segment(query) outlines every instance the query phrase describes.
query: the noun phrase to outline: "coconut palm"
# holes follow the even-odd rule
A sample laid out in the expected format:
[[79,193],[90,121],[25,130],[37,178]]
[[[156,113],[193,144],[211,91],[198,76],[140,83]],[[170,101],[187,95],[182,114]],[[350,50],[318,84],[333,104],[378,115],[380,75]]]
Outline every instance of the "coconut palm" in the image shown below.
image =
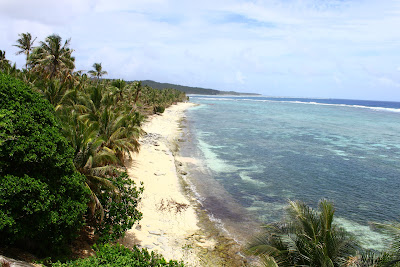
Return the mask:
[[249,253],[257,255],[261,255],[267,258],[273,257],[279,266],[342,266],[347,260],[349,256],[355,255],[355,249],[357,245],[352,236],[344,230],[333,223],[333,218],[335,210],[332,203],[322,199],[319,204],[319,212],[312,209],[303,203],[298,201],[290,201],[288,211],[288,220],[284,222],[272,224],[265,226],[265,233],[253,241],[249,247]]
[[26,63],[25,67],[27,70],[28,66],[28,61],[31,50],[32,52],[33,46],[34,41],[35,43],[36,37],[32,40],[32,37],[30,33],[22,33],[18,35],[21,38],[17,39],[17,44],[13,46],[20,48],[18,49],[21,49],[16,53],[17,55],[24,54],[26,55]]
[[67,90],[66,85],[65,83],[62,83],[58,80],[48,80],[45,85],[41,87],[42,92],[46,99],[54,106],[56,110],[60,108],[60,105],[62,101]]
[[87,94],[83,95],[81,99],[81,104],[85,109],[84,113],[82,117],[92,122],[99,124],[100,122],[100,117],[103,110],[110,107],[114,104],[114,98],[111,92],[107,91],[103,86],[93,86],[88,88]]
[[1,50],[0,51],[0,71],[1,71],[9,75],[15,76],[19,71],[17,68],[15,62],[12,66],[9,60],[7,60],[5,56],[6,52]]
[[123,100],[123,96],[124,90],[126,86],[126,82],[125,81],[121,79],[117,79],[117,80],[112,81],[112,86],[116,89],[117,99],[116,98],[117,102]]
[[97,78],[98,82],[99,80],[99,79],[103,76],[108,74],[107,71],[103,71],[102,69],[102,65],[101,64],[103,63],[94,63],[92,67],[95,69],[93,70],[88,71],[89,74],[93,77]]
[[8,63],[8,60],[7,60],[5,54],[7,53],[4,51],[0,50],[0,62],[5,62],[6,60]]
[[114,171],[114,167],[106,164],[113,163],[117,163],[118,161],[113,152],[107,148],[103,148],[102,145],[104,142],[98,135],[97,125],[88,121],[82,120],[80,115],[73,109],[70,111],[66,111],[60,116],[63,120],[63,133],[74,150],[74,164],[77,170],[86,176],[86,184],[90,191],[91,192],[89,206],[89,210],[93,217],[96,213],[100,213],[99,220],[102,221],[104,214],[103,208],[97,196],[101,193],[101,188],[105,188],[117,194],[118,190],[107,177],[111,176]]
[[104,109],[100,116],[99,127],[99,135],[103,138],[104,142],[104,147],[106,147],[114,152],[116,156],[120,161],[121,165],[123,165],[124,155],[130,155],[130,151],[137,152],[139,151],[140,144],[139,144],[138,140],[141,133],[140,122],[133,119],[136,117],[124,112],[119,112],[119,110],[114,110],[110,107],[111,108]]
[[130,151],[139,151],[139,145],[138,140],[141,133],[140,124],[144,117],[138,113],[132,112],[123,105],[116,107],[115,105],[114,96],[111,90],[107,90],[103,85],[100,86],[92,87],[87,95],[81,98],[81,107],[83,107],[81,118],[97,125],[98,130],[98,134],[104,141],[102,147],[110,149],[117,157],[120,161],[118,165],[122,165],[123,163],[124,155],[129,154]]
[[32,65],[34,70],[45,74],[45,78],[51,79],[56,77],[61,78],[67,78],[72,76],[72,72],[75,67],[75,59],[72,55],[73,50],[69,48],[70,43],[70,39],[66,40],[62,45],[62,38],[58,35],[54,34],[47,37],[44,42],[40,42],[40,46],[34,49],[34,50],[30,57],[29,61]]
[[139,96],[139,95],[142,89],[142,85],[141,81],[137,81],[134,83],[135,95],[134,104],[135,106],[138,100]]
[[7,61],[5,54],[7,53],[4,51],[0,50],[0,70],[1,70],[5,71],[4,70],[10,67],[10,64],[8,59]]

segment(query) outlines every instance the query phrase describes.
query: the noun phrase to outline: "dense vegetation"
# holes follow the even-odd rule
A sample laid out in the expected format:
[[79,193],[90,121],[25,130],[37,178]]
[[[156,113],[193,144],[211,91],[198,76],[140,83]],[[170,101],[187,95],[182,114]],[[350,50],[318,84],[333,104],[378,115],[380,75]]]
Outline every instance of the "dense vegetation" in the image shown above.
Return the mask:
[[61,247],[72,240],[82,226],[88,200],[88,192],[83,183],[85,177],[77,172],[73,164],[73,151],[64,136],[60,134],[61,129],[60,124],[55,116],[53,107],[37,93],[33,92],[29,87],[19,80],[0,73],[0,113],[2,118],[0,128],[0,134],[2,138],[0,144],[0,231],[1,235],[0,244],[17,244],[37,249],[41,252],[55,248]]
[[143,80],[142,83],[149,86],[153,88],[161,89],[166,88],[170,88],[178,90],[186,93],[187,94],[211,95],[257,95],[259,94],[246,93],[242,93],[231,91],[223,91],[212,89],[208,89],[196,87],[193,87],[178,85],[167,83],[161,83],[149,80]]
[[65,267],[69,266],[84,267],[96,267],[100,266],[117,267],[125,266],[128,267],[160,267],[164,266],[169,267],[184,267],[183,263],[171,260],[167,261],[160,255],[153,252],[149,253],[145,248],[141,249],[137,248],[136,246],[131,250],[121,245],[117,244],[117,245],[106,244],[104,245],[99,245],[94,247],[96,252],[96,256],[92,256],[88,258],[71,261],[63,264],[59,262],[52,265],[55,267]]
[[[187,99],[185,94],[173,89],[159,90],[146,86],[142,86],[141,82],[126,82],[120,79],[109,80],[103,78],[107,73],[102,67],[101,63],[93,63],[93,69],[86,74],[80,71],[75,71],[75,61],[69,40],[63,41],[60,36],[53,34],[34,46],[35,41],[30,34],[20,34],[15,46],[19,49],[18,53],[26,56],[25,68],[20,70],[5,57],[5,51],[0,51],[0,234],[0,249],[11,245],[45,256],[49,256],[66,251],[78,235],[94,236],[93,241],[106,242],[117,240],[143,216],[137,207],[143,189],[141,185],[137,186],[128,176],[125,170],[125,163],[131,159],[132,152],[138,152],[140,148],[138,140],[143,133],[141,125],[147,115],[162,111],[170,105]],[[147,256],[145,252],[141,252],[144,260]],[[125,249],[118,247],[121,252]]]

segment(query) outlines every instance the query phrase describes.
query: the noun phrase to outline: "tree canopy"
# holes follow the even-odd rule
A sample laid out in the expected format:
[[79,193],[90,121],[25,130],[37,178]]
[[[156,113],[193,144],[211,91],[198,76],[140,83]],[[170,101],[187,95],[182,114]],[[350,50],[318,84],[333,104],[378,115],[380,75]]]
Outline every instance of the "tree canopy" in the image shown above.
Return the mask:
[[70,39],[66,40],[63,45],[62,39],[58,34],[54,34],[47,37],[44,42],[42,41],[40,42],[40,46],[35,48],[29,59],[32,66],[35,71],[38,71],[47,78],[51,79],[55,77],[62,78],[66,78],[72,75],[72,71],[74,70],[75,66],[75,59],[72,55],[73,50],[69,48],[70,43]]
[[17,40],[17,44],[13,46],[19,47],[17,48],[21,49],[16,53],[17,55],[21,54],[25,54],[26,56],[26,63],[25,67],[27,70],[28,64],[28,62],[30,54],[33,48],[33,43],[34,43],[36,39],[35,37],[32,41],[32,37],[30,33],[23,33],[19,34],[20,38],[18,39]]
[[83,222],[83,215],[87,209],[88,191],[84,186],[85,177],[75,170],[73,163],[73,151],[66,140],[61,134],[61,128],[58,120],[55,116],[53,107],[37,93],[33,92],[30,88],[21,81],[0,73],[0,115],[2,119],[0,127],[0,233],[2,237],[0,241],[3,245],[16,243],[25,246],[29,246],[35,249],[46,249],[59,248],[66,244],[75,237]]
[[[138,206],[143,189],[142,185],[136,185],[127,174],[125,165],[140,148],[139,137],[144,133],[140,126],[146,116],[179,101],[186,100],[185,94],[175,90],[159,90],[146,87],[141,95],[142,88],[139,82],[128,82],[119,79],[111,80],[100,78],[108,73],[102,69],[101,63],[94,63],[93,70],[86,73],[75,71],[75,59],[72,54],[74,50],[70,48],[70,39],[64,40],[57,34],[50,35],[36,47],[32,47],[33,43],[31,34],[20,34],[15,46],[19,48],[18,54],[25,54],[27,58],[26,69],[20,70],[5,57],[5,52],[0,50],[0,249],[9,246],[13,248],[18,247],[41,256],[51,256],[72,244],[78,234],[90,242],[103,242],[114,241],[124,235],[142,216]],[[89,79],[89,74],[97,79]]]

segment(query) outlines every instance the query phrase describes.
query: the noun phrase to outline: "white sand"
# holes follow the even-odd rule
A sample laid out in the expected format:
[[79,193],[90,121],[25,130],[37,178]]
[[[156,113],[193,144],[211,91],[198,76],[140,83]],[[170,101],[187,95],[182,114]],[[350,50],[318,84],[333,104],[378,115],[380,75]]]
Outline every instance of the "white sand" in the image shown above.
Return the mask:
[[[180,103],[170,107],[161,115],[155,115],[142,127],[149,135],[141,140],[142,145],[139,153],[133,156],[132,166],[128,169],[128,173],[138,185],[141,180],[144,184],[144,191],[139,209],[143,214],[142,220],[127,232],[121,243],[129,247],[135,244],[160,253],[168,260],[171,259],[182,260],[190,266],[201,266],[200,261],[192,248],[194,238],[201,241],[201,246],[213,246],[212,242],[206,242],[199,234],[198,220],[195,210],[188,200],[186,195],[182,191],[181,184],[176,169],[174,157],[170,149],[171,145],[179,138],[180,131],[179,126],[185,110],[195,104],[189,103]],[[193,159],[185,158],[179,158],[183,161],[193,161]]]

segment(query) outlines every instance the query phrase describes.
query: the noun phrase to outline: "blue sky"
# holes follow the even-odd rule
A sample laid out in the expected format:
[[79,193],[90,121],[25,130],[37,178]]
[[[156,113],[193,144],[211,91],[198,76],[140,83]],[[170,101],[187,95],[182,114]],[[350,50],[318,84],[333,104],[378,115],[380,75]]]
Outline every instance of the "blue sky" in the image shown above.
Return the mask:
[[0,49],[6,51],[6,56],[20,67],[24,65],[24,56],[15,56],[17,48],[12,46],[21,32],[29,32],[40,40],[53,33],[57,33],[64,38],[71,38],[71,46],[75,51],[77,70],[90,70],[93,62],[102,62],[103,68],[109,72],[108,78],[122,78],[128,80],[150,80],[217,89],[259,93],[271,96],[321,97],[400,101],[400,0],[285,0],[245,1],[239,0],[221,1],[117,0],[40,0],[36,1],[20,0],[0,0]]

